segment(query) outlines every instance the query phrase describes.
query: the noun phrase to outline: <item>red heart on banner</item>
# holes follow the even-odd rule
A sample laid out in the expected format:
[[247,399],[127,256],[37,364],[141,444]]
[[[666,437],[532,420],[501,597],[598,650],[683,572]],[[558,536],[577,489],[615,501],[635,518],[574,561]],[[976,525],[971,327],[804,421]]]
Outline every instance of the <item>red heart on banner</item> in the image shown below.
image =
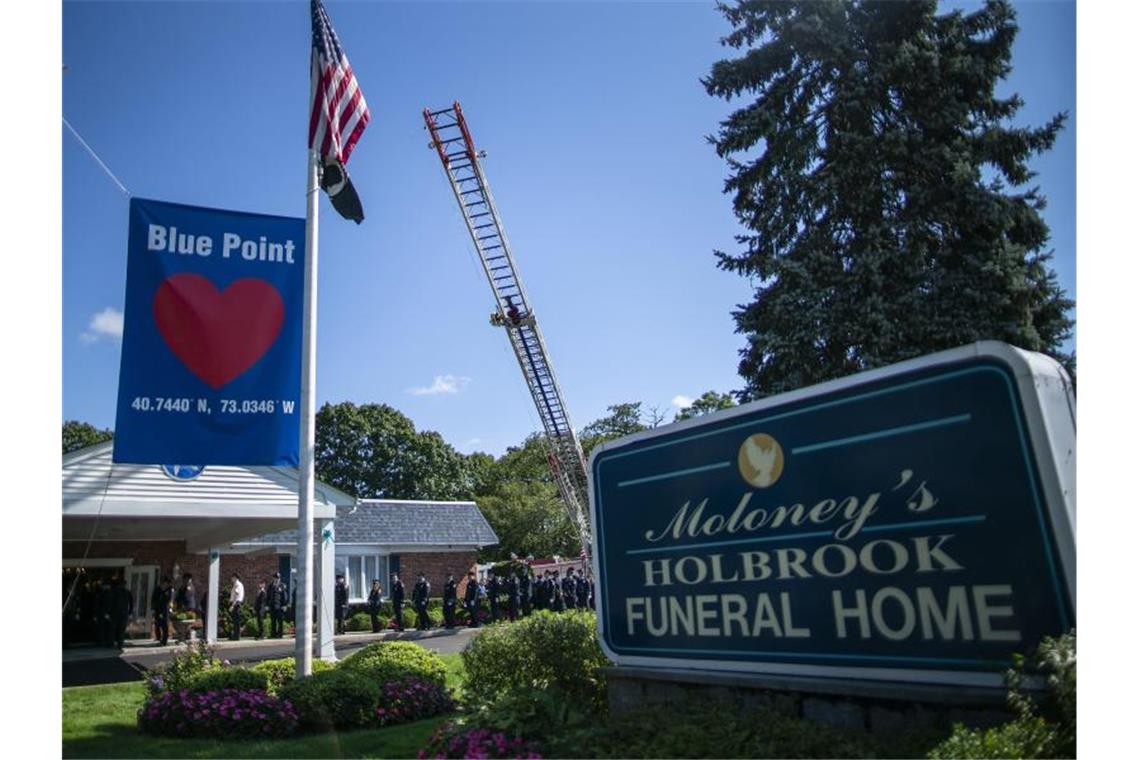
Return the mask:
[[216,391],[245,372],[262,357],[275,341],[283,325],[285,310],[283,299],[275,287],[266,281],[258,278],[237,279],[222,292],[208,279],[198,274],[180,273],[167,278],[158,288],[153,303],[154,316],[159,332],[174,353],[190,371]]

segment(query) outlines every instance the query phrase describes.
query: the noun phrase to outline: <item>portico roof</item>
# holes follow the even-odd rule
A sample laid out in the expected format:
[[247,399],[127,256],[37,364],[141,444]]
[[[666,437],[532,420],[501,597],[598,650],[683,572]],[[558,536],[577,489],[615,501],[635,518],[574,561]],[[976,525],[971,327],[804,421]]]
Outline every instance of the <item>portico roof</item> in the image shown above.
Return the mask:
[[[186,540],[188,551],[201,551],[271,532],[293,528],[297,526],[298,472],[295,468],[267,467],[208,466],[193,480],[178,480],[168,476],[160,465],[117,464],[111,462],[113,442],[104,442],[63,456],[62,495],[64,540],[174,540]],[[334,519],[337,506],[354,506],[356,499],[318,480],[315,485],[314,520]]]

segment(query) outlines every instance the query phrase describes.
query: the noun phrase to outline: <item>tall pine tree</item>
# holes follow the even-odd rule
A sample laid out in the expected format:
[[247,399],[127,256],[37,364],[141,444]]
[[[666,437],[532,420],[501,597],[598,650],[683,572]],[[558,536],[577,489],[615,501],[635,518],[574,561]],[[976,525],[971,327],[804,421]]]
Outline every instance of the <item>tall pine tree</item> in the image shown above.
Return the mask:
[[719,267],[756,280],[755,299],[734,312],[738,331],[748,338],[738,370],[747,383],[741,400],[757,398],[977,340],[996,339],[1072,362],[1058,352],[1074,326],[1067,314],[1072,307],[1049,266],[1049,230],[1039,213],[1046,201],[1030,182],[1029,158],[1050,149],[1068,114],[1059,114],[1039,128],[1018,128],[1011,123],[1023,102],[1017,95],[997,98],[995,88],[1011,71],[1011,50],[1017,31],[1015,13],[1007,2],[992,0],[975,13],[937,13],[937,0],[877,2],[740,0],[718,6],[734,29],[722,42],[743,54],[716,63],[703,83],[711,96],[752,101],[730,114],[711,141],[732,170],[724,191],[733,195],[735,213],[748,232],[737,237],[740,253],[716,252]]

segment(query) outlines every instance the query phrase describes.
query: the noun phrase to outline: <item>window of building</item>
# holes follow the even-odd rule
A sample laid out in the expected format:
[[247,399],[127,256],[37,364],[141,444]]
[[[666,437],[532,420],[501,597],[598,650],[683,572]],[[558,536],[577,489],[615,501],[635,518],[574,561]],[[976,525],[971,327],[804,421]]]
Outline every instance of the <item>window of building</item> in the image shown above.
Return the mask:
[[384,597],[387,598],[388,560],[387,555],[373,554],[367,555],[336,555],[335,562],[336,573],[344,573],[349,586],[349,597],[351,602],[362,602],[366,601],[371,588],[373,578],[381,581],[381,586],[384,591]]

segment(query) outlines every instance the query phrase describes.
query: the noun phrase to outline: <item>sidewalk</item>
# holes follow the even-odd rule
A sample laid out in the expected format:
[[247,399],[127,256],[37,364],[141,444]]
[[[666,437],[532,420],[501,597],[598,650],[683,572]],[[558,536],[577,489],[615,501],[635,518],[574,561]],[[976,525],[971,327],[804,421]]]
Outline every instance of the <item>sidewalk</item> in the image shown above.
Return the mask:
[[[137,639],[126,641],[123,649],[92,647],[62,649],[62,659],[64,663],[103,659],[126,658],[134,659],[150,656],[169,656],[184,648],[186,644],[170,641],[166,647],[158,646],[156,640]],[[465,632],[481,630],[477,628],[458,627],[453,629],[437,628],[423,631],[415,630],[396,631],[390,630],[376,634],[369,632],[352,632],[333,637],[336,650],[357,648],[376,641],[416,641],[452,635],[461,635]],[[274,650],[280,650],[285,657],[295,651],[295,639],[291,636],[279,639],[246,637],[236,641],[221,638],[213,645],[218,656],[223,657],[228,650],[263,650],[266,656]]]

